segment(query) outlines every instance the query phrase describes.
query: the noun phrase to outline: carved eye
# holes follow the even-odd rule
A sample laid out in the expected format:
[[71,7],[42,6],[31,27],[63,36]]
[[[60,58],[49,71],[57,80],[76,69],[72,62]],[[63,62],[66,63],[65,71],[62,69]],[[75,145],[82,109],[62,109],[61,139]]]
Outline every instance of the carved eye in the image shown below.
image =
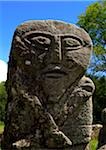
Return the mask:
[[41,36],[36,36],[38,37],[33,37],[31,40],[32,44],[44,46],[46,47],[47,46],[48,47],[50,45],[51,41],[49,38]]
[[82,43],[79,38],[79,40],[78,40],[74,38],[68,37],[70,38],[64,38],[62,41],[63,45],[63,49],[64,48],[67,50],[73,50],[78,49],[82,47]]

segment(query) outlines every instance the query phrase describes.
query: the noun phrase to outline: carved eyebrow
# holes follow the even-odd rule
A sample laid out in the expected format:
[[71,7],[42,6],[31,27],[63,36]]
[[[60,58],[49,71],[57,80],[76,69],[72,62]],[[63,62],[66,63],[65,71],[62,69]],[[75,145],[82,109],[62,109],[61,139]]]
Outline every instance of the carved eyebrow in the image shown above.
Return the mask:
[[52,33],[48,32],[36,31],[30,31],[26,33],[21,37],[23,38],[27,38],[28,36],[28,39],[33,37],[36,36],[43,36],[49,38],[53,38],[54,37]]

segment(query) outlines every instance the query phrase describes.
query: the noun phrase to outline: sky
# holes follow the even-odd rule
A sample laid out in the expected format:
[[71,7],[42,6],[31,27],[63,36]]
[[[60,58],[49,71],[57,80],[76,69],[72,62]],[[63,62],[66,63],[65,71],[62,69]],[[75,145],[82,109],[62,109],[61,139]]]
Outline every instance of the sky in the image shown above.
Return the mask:
[[[85,12],[86,8],[97,0],[74,0],[51,0],[46,1],[42,0],[37,1],[35,0],[32,1],[24,0],[23,1],[19,0],[14,1],[4,0],[2,1],[0,0],[0,60],[4,61],[6,63],[8,62],[11,45],[13,35],[16,28],[19,25],[25,21],[30,20],[44,20],[49,19],[56,20],[60,20],[71,23],[76,24],[78,20],[78,16]],[[1,77],[1,72],[0,75]],[[0,65],[1,67],[1,63]]]

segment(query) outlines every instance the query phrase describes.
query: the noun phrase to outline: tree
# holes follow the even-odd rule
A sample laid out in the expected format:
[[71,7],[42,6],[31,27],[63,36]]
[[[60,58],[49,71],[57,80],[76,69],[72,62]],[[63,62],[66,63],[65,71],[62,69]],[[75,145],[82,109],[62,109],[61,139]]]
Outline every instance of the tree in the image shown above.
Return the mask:
[[104,108],[106,108],[106,77],[102,76],[104,77],[99,78],[94,76],[90,76],[92,79],[94,83],[96,88],[93,96],[93,105],[94,103],[93,107],[93,111],[94,123],[100,123],[101,121],[101,113]]
[[0,121],[4,121],[5,115],[5,107],[7,100],[7,95],[5,87],[5,82],[1,82],[0,85]]
[[101,0],[103,1],[96,2],[90,5],[86,10],[86,12],[79,16],[79,20],[77,24],[81,27],[85,29],[89,34],[93,42],[94,48],[93,54],[90,66],[90,71],[92,71],[95,75],[102,72],[106,73],[106,2],[105,0]]

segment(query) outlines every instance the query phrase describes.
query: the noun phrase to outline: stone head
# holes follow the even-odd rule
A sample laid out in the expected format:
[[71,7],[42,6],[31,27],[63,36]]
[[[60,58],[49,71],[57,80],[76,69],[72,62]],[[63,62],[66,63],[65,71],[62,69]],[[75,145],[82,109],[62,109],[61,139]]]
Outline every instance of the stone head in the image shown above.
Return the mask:
[[13,40],[11,52],[11,60],[14,60],[16,66],[21,69],[21,71],[30,76],[35,80],[40,82],[42,85],[46,93],[51,93],[51,95],[58,95],[77,81],[83,76],[88,65],[92,47],[92,43],[90,38],[88,34],[82,29],[74,25],[63,22],[57,21],[30,21],[21,25],[16,29]]

